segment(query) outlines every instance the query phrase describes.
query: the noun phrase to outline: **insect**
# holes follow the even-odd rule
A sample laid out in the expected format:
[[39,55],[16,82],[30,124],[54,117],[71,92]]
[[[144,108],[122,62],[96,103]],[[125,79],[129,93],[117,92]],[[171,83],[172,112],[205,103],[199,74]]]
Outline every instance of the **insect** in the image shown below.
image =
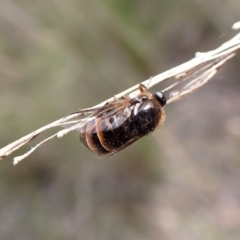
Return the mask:
[[[41,141],[24,154],[14,158],[14,166],[28,156],[44,143],[56,137],[60,138],[72,131],[79,130],[80,141],[91,150],[98,155],[103,156],[111,155],[125,148],[142,137],[155,130],[155,128],[163,122],[165,118],[164,107],[165,105],[179,100],[195,91],[202,86],[207,83],[224,63],[235,55],[238,48],[234,48],[230,51],[229,45],[224,45],[215,51],[211,51],[212,57],[208,59],[208,54],[202,54],[187,63],[156,76],[144,82],[149,88],[161,82],[167,81],[172,79],[173,83],[169,85],[160,92],[152,93],[148,92],[146,87],[142,84],[134,86],[119,94],[119,98],[111,99],[107,104],[85,109],[79,110],[67,116],[46,125],[15,141],[0,149],[0,160],[9,155],[24,145],[28,143],[37,137],[43,132],[54,127],[65,126],[65,129],[53,134]],[[131,98],[130,95],[123,97],[125,92],[135,96]],[[139,88],[140,92],[138,95],[137,88]],[[166,100],[164,95],[168,96]]]
[[[141,83],[139,86],[140,93],[135,98],[131,98],[128,96],[110,102],[99,108],[96,108],[90,116],[82,125],[78,130],[79,132],[79,137],[81,142],[94,153],[100,156],[109,156],[127,147],[142,137],[155,130],[165,119],[165,113],[163,108],[166,104],[167,100],[162,92],[158,92],[152,93],[148,92],[146,87]],[[81,113],[80,109],[79,111],[74,113]]]

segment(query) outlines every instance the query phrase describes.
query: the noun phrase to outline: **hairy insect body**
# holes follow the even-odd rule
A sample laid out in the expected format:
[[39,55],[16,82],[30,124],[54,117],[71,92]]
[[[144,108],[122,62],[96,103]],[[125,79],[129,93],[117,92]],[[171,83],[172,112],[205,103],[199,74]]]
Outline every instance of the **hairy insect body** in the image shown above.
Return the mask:
[[102,156],[111,155],[125,148],[142,137],[155,130],[156,127],[164,121],[165,117],[163,107],[166,103],[166,99],[162,93],[158,93],[152,94],[146,91],[141,92],[135,99],[127,100],[124,106],[118,111],[119,105],[115,107],[114,103],[106,112],[101,112],[101,111],[80,130],[80,141],[87,147],[96,154]]

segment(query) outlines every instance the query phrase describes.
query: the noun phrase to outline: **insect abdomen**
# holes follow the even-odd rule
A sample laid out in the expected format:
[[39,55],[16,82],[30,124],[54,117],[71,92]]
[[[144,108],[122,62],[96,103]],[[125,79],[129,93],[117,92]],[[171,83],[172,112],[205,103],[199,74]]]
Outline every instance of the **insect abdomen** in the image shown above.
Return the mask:
[[111,118],[97,118],[91,121],[81,130],[80,135],[80,141],[91,150],[96,154],[101,156],[113,154],[126,147],[137,140],[155,129],[162,118],[163,110],[158,104],[156,108],[156,103],[150,100],[143,104],[145,104],[143,108],[139,107],[135,114],[134,108],[132,109],[129,117],[124,120],[126,121],[120,121],[118,118],[111,122]]

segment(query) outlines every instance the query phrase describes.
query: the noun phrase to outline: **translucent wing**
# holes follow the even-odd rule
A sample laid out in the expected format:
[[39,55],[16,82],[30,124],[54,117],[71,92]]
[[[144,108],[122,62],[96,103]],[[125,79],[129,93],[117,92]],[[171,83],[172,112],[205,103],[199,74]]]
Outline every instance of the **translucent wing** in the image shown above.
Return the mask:
[[94,120],[97,125],[100,121],[105,121],[106,119],[110,122],[109,123],[108,125],[102,125],[100,130],[102,131],[106,131],[109,126],[110,123],[112,127],[116,127],[122,123],[130,116],[131,112],[132,111],[128,108],[133,104],[130,98],[126,97],[121,99],[110,102],[102,106],[87,109],[83,109],[72,113],[65,118],[70,120],[68,120],[64,121],[64,127],[69,129],[74,128],[75,130],[79,130],[85,126],[89,122]]

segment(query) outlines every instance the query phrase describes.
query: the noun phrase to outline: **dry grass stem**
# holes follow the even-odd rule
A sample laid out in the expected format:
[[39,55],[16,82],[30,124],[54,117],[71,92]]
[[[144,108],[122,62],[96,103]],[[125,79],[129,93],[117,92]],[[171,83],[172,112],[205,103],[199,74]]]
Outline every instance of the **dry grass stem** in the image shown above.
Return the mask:
[[[193,92],[209,81],[216,73],[220,67],[237,53],[240,48],[240,35],[239,33],[227,42],[226,42],[216,49],[205,53],[197,53],[194,59],[187,62],[149,79],[141,83],[150,88],[162,82],[169,81],[169,86],[162,90],[165,93],[168,100],[168,104],[178,100]],[[108,102],[112,101],[116,98],[120,98],[127,95],[131,97],[136,96],[139,92],[138,88],[139,84],[134,86],[103,102],[91,108],[85,109],[80,113],[75,113],[44,126],[17,140],[0,149],[0,160],[8,156],[24,145],[28,143],[42,133],[51,128],[62,126],[66,128],[59,131],[42,141],[23,155],[14,158],[13,164],[15,165],[28,156],[44,143],[56,137],[60,138],[72,131],[79,129],[83,123],[91,119],[91,113]],[[237,29],[240,24],[238,23],[234,23],[233,28]]]

